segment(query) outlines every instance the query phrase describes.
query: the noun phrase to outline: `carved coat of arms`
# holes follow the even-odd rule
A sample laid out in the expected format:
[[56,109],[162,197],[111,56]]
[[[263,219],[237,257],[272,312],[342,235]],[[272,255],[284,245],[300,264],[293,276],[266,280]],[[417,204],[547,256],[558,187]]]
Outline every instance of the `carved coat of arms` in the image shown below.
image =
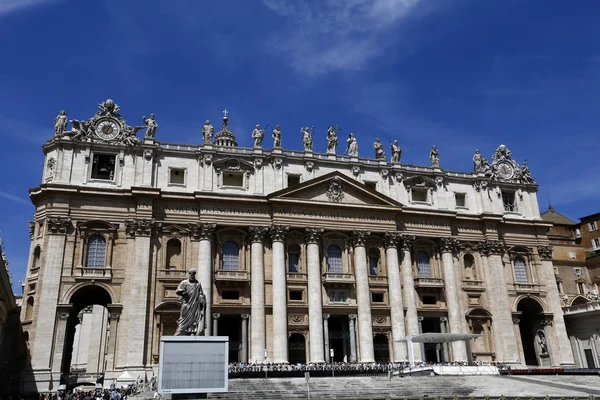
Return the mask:
[[326,194],[330,201],[335,202],[340,202],[344,197],[344,193],[341,179],[339,177],[335,177],[330,180],[328,188]]

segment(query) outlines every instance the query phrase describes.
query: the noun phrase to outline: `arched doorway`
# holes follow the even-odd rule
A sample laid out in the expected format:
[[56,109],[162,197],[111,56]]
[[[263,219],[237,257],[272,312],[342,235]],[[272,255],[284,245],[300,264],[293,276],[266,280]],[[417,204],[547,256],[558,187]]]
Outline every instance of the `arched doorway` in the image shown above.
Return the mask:
[[548,343],[541,321],[541,315],[543,311],[541,305],[533,299],[529,298],[524,298],[517,304],[517,311],[521,312],[519,326],[525,364],[531,366],[538,366],[547,364],[549,362]]
[[110,322],[108,304],[112,303],[109,293],[101,287],[96,285],[90,285],[78,289],[72,296],[70,300],[72,307],[67,320],[65,340],[61,368],[61,374],[63,374],[63,382],[69,386],[79,383],[79,378],[90,380],[90,376],[96,378],[97,382],[101,382],[106,368],[106,358],[109,335],[109,326]]
[[376,334],[373,339],[374,347],[374,356],[376,362],[390,362],[389,351],[389,345],[387,336],[383,334]]
[[306,364],[306,344],[304,335],[298,333],[294,333],[289,337],[288,342],[288,355],[290,364]]

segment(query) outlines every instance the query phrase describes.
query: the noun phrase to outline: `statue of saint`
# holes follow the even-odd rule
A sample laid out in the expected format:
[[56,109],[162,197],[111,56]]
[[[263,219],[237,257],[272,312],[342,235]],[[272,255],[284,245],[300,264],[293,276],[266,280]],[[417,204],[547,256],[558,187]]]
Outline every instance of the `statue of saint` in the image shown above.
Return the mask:
[[282,139],[282,135],[279,124],[272,130],[273,146],[275,148],[279,148],[281,147]]
[[214,129],[209,120],[208,119],[202,129],[202,139],[204,143],[211,143],[213,138],[214,130]]
[[541,354],[545,354],[548,353],[548,349],[547,342],[545,335],[543,331],[539,330],[538,333],[538,343],[540,347],[540,352]]
[[67,126],[67,121],[68,123],[66,112],[62,109],[56,118],[55,118],[54,122],[55,136],[57,136],[61,137],[65,134]]
[[196,278],[196,271],[190,268],[188,279],[181,281],[177,289],[176,294],[181,296],[181,309],[177,327],[176,336],[184,336],[189,335],[196,336],[200,336],[204,334],[205,326],[205,320],[204,316],[206,301],[201,284]]
[[532,184],[535,183],[535,182],[527,165],[527,161],[524,161],[522,166],[520,170],[521,174],[520,178],[524,183],[528,183]]
[[394,140],[393,144],[391,146],[391,151],[392,155],[391,162],[394,163],[399,163],[400,161],[402,151],[399,145],[397,140]]
[[147,138],[154,139],[158,125],[156,121],[155,120],[154,114],[150,114],[149,118],[147,118],[144,115],[142,119],[145,124],[146,130],[145,134],[145,138]]
[[346,152],[349,156],[354,157],[358,157],[358,144],[356,139],[353,133],[349,133],[349,137],[347,140],[347,145]]
[[328,129],[327,134],[327,154],[336,154],[336,148],[338,143],[338,139],[336,131],[337,129],[332,126],[331,125]]
[[259,148],[261,147],[264,136],[264,130],[260,129],[260,125],[258,123],[252,133],[252,138],[254,141],[254,146],[255,148]]
[[482,155],[481,155],[479,150],[476,150],[474,156],[473,155],[474,171],[476,172],[480,172],[482,171],[483,163],[484,160]]
[[375,156],[377,160],[386,160],[386,156],[385,153],[383,149],[383,144],[381,143],[379,138],[376,138],[375,143],[374,141],[373,147],[375,151]]
[[435,168],[440,168],[439,151],[438,151],[436,146],[434,145],[431,150],[430,153],[430,158],[431,166]]
[[312,135],[310,130],[307,126],[306,128],[301,128],[302,140],[303,145],[304,147],[304,151],[312,151],[313,147],[313,140]]

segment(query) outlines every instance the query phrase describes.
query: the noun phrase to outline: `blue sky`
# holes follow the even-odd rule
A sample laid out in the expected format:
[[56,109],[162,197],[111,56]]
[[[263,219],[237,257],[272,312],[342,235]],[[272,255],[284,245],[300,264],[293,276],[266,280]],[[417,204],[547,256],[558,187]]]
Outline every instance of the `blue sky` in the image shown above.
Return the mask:
[[284,148],[301,149],[300,126],[316,126],[315,150],[324,152],[326,126],[338,123],[342,136],[355,132],[361,155],[372,157],[372,142],[376,136],[386,143],[398,138],[405,163],[427,165],[429,149],[435,144],[439,149],[442,168],[470,171],[475,148],[489,158],[498,144],[505,143],[519,163],[526,159],[539,186],[540,208],[547,208],[547,190],[556,209],[574,220],[600,210],[596,143],[600,121],[600,2],[593,0],[564,1],[546,0],[278,0],[160,1],[0,0],[0,229],[17,292],[25,274],[29,248],[27,221],[34,215],[26,190],[41,183],[43,156],[40,145],[53,135],[53,119],[61,109],[69,110],[69,117],[82,120],[93,116],[98,103],[110,97],[121,106],[123,115],[132,126],[144,116],[154,112],[159,125],[157,139],[170,142],[199,143],[201,126],[208,117],[218,129],[223,108],[229,110],[230,123],[241,146],[250,146],[254,124],[282,125]]

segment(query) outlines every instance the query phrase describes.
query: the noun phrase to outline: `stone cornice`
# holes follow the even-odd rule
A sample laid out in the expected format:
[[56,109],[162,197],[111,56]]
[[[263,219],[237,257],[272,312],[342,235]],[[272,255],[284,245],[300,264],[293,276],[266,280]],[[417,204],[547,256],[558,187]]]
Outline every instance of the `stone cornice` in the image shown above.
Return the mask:
[[311,227],[306,227],[305,230],[305,240],[307,244],[313,244],[318,243],[319,240],[324,231],[324,229],[323,228]]
[[149,236],[160,231],[162,227],[162,223],[157,222],[153,219],[130,219],[125,221],[125,225],[126,235],[131,238],[138,236]]
[[289,226],[279,225],[273,225],[270,231],[272,242],[278,242],[276,241],[282,242],[285,240],[287,233],[288,232],[290,228]]
[[47,230],[49,234],[63,235],[67,233],[69,228],[71,224],[70,218],[58,217],[47,217]]
[[249,226],[248,229],[250,233],[250,239],[252,243],[263,242],[270,230],[270,227],[266,226]]
[[211,223],[194,223],[192,224],[188,224],[191,240],[211,240],[215,230],[217,224]]

